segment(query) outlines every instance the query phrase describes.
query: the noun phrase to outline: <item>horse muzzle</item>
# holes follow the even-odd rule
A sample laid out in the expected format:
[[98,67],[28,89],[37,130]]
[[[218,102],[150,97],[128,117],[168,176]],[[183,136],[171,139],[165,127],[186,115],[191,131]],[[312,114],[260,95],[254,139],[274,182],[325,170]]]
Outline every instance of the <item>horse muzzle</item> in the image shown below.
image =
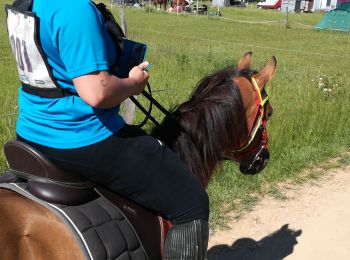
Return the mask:
[[254,175],[262,171],[266,166],[270,157],[270,154],[267,148],[263,146],[264,147],[261,147],[252,160],[247,162],[241,162],[240,165],[240,169],[241,173],[248,175]]

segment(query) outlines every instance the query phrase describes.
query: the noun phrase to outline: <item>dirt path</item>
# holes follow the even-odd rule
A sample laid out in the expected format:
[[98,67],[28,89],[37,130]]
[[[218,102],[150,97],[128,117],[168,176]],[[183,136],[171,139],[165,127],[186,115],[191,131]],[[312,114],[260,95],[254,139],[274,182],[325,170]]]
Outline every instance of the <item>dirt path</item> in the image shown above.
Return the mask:
[[209,243],[208,260],[242,260],[246,259],[253,260],[275,260],[279,259],[296,260],[350,260],[350,167],[346,168],[334,170],[319,180],[285,190],[286,200],[278,200],[270,198],[265,199],[249,213],[239,220],[230,223],[230,229],[215,233],[210,239]]

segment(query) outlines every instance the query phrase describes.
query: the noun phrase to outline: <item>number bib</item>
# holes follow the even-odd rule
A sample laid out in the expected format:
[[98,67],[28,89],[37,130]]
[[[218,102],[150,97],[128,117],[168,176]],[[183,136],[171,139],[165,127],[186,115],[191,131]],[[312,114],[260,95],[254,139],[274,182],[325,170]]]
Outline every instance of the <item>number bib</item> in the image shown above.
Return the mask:
[[33,12],[20,10],[8,5],[6,6],[7,16],[7,25],[10,42],[13,54],[16,60],[18,73],[22,84],[33,88],[46,89],[55,89],[59,88],[52,76],[51,69],[48,65],[40,44],[40,40],[37,36],[38,34],[37,17]]

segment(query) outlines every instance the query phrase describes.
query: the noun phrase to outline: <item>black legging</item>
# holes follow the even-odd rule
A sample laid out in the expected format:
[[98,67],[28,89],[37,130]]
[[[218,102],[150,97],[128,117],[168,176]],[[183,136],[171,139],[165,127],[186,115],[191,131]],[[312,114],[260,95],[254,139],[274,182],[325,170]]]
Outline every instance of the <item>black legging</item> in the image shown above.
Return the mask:
[[84,176],[88,179],[112,190],[149,209],[156,211],[162,216],[172,221],[173,224],[180,224],[199,219],[208,220],[209,214],[209,199],[205,190],[176,154],[153,137],[146,135],[145,132],[134,126],[127,125],[116,134],[98,143],[80,148],[68,149],[57,149],[35,144],[17,136],[18,140],[25,142],[36,148],[60,167],[74,174],[79,174]]

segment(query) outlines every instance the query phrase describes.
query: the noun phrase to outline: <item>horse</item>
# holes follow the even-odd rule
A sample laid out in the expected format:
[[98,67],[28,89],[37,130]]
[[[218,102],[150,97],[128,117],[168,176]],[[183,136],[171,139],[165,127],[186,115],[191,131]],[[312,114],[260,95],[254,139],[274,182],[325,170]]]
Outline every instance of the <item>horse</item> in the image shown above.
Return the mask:
[[172,6],[174,10],[180,9],[178,10],[181,11],[182,11],[187,4],[188,6],[188,2],[185,0],[172,0]]
[[[163,142],[177,153],[204,187],[207,187],[212,175],[221,161],[230,160],[239,163],[241,173],[246,174],[256,174],[264,169],[269,159],[268,142],[266,127],[267,120],[271,117],[273,110],[264,87],[272,78],[276,69],[276,59],[274,55],[259,72],[251,69],[251,51],[242,57],[235,68],[231,67],[220,70],[204,78],[199,82],[188,100],[170,110],[159,126],[155,127],[151,134]],[[13,185],[14,179],[4,180],[4,174],[1,181],[9,183],[0,185],[0,215],[2,220],[0,224],[0,259],[86,259],[86,255],[74,235],[74,230],[67,228],[67,222],[51,212],[43,201],[35,198],[31,200],[5,187]],[[63,194],[69,196],[87,190],[74,187],[74,193],[69,185],[74,183],[76,177],[72,176],[53,165],[34,150],[29,147],[19,151],[17,144],[8,146],[10,142],[5,145],[5,154],[13,173],[22,181],[28,174],[22,175],[23,171],[32,171],[36,176],[27,180],[30,189],[22,191],[34,198],[35,191],[46,185],[59,191],[56,195],[62,195],[67,188],[70,192]],[[98,194],[110,198],[114,205],[119,204],[121,210],[128,219],[121,229],[125,229],[127,223],[131,224],[131,230],[136,232],[142,246],[128,251],[129,257],[119,259],[162,259],[162,248],[167,231],[172,223],[154,222],[153,213],[129,202],[125,198],[121,198],[124,204],[115,202],[110,191],[97,188]],[[107,239],[108,244],[123,245],[122,237],[98,237],[99,240]],[[140,255],[139,248],[144,249],[146,257]],[[93,259],[111,259],[108,255]],[[155,247],[150,250],[152,241],[157,241]],[[46,179],[40,177],[38,171],[42,171]],[[49,204],[57,209],[63,202],[54,205]],[[47,178],[48,172],[55,181]],[[87,200],[85,195],[84,200],[90,203],[92,197]],[[135,237],[129,239],[124,238],[129,241],[135,241]],[[148,229],[144,232],[139,232],[140,229]],[[162,232],[153,232],[157,228]],[[66,182],[62,183],[63,174]],[[46,190],[41,196],[46,196]],[[90,227],[91,223],[84,223]],[[74,209],[73,205],[67,208]]]
[[158,6],[159,4],[159,8],[158,10],[162,10],[161,9],[163,5],[164,11],[166,11],[167,5],[168,0],[153,0],[153,2],[152,0],[153,4],[157,10],[157,5]]

